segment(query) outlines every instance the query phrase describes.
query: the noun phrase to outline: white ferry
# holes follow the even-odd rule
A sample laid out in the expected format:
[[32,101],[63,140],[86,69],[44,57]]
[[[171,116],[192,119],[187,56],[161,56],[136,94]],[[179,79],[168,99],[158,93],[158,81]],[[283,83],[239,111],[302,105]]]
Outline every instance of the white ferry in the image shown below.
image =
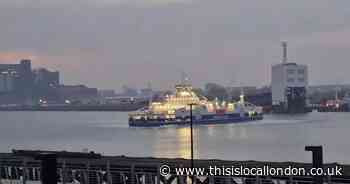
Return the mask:
[[167,95],[165,100],[161,102],[150,102],[148,107],[129,114],[129,126],[134,127],[150,127],[172,125],[189,125],[191,120],[191,105],[192,107],[192,121],[194,125],[199,124],[216,124],[233,123],[253,121],[258,120],[262,120],[263,118],[262,108],[244,101],[244,96],[242,92],[239,102],[224,102],[226,101],[219,102],[217,99],[213,101],[209,101],[206,97],[196,94],[193,90],[192,86],[188,84],[180,84],[175,86],[176,90],[173,95]]

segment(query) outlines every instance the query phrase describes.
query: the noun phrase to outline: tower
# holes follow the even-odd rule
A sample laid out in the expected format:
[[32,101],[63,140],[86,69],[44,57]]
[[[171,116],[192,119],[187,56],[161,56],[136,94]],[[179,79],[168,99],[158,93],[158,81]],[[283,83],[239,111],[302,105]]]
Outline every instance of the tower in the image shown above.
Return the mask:
[[305,65],[301,65],[287,60],[287,42],[283,41],[282,44],[282,62],[278,64],[272,66],[271,81],[272,98],[273,108],[275,112],[285,112],[294,113],[307,112],[306,95],[308,83],[308,67]]
[[287,43],[288,42],[284,41],[282,43],[283,54],[282,63],[285,64],[287,63]]

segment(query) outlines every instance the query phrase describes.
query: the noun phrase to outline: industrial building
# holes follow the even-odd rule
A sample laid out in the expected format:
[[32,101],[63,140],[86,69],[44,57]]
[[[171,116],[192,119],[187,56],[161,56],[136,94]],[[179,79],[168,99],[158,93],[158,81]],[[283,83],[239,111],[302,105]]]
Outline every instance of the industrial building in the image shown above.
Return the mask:
[[0,104],[16,104],[20,103],[25,104],[31,103],[31,101],[33,94],[33,75],[31,67],[31,60],[21,60],[19,64],[0,64]]
[[0,74],[0,93],[6,93],[14,91],[15,80],[17,77],[17,73],[14,71],[2,71]]
[[48,70],[43,68],[32,70],[32,65],[31,60],[23,59],[17,64],[0,64],[0,104],[23,104],[30,105],[34,104],[37,98],[54,96],[55,98],[57,96],[55,90],[60,83],[59,80],[59,71],[52,72]]
[[44,68],[40,68],[33,71],[34,75],[35,76],[34,81],[37,86],[44,87],[51,87],[58,86],[60,83],[59,72],[57,71],[52,72]]
[[33,77],[31,69],[31,61],[29,60],[21,60],[19,64],[0,64],[0,91],[1,93],[14,92],[21,92],[25,94],[24,92],[29,92],[33,83]]
[[272,75],[271,82],[272,98],[273,112],[290,113],[302,113],[307,112],[307,102],[306,95],[307,97],[308,77],[308,68],[306,65],[302,65],[295,63],[287,61],[287,42],[282,42],[283,50],[283,58],[282,63],[272,66]]
[[90,88],[84,85],[60,85],[57,89],[58,94],[60,98],[61,98],[64,100],[68,100],[72,102],[78,102],[82,104],[96,103],[97,100],[98,102],[98,89],[96,88]]

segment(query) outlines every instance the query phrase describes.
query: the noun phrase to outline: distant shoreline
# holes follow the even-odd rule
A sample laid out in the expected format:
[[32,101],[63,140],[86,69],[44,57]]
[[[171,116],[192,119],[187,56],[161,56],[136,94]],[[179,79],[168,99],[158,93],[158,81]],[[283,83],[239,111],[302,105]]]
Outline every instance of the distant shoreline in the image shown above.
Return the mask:
[[64,111],[114,111],[121,111],[125,112],[138,110],[139,109],[145,106],[144,104],[129,104],[127,105],[84,105],[56,106],[18,106],[4,107],[0,107],[0,111]]

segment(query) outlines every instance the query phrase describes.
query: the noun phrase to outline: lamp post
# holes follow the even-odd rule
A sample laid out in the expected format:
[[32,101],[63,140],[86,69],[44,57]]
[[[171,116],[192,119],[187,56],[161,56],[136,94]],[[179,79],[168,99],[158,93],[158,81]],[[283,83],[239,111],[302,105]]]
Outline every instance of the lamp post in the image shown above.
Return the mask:
[[[191,103],[190,105],[189,103],[190,109],[190,133],[191,149],[191,167],[193,171],[194,165],[194,156],[193,151],[194,153],[193,148],[193,112],[192,114],[193,110],[193,106],[196,104]],[[192,184],[194,183],[194,177],[192,174],[191,178]]]

